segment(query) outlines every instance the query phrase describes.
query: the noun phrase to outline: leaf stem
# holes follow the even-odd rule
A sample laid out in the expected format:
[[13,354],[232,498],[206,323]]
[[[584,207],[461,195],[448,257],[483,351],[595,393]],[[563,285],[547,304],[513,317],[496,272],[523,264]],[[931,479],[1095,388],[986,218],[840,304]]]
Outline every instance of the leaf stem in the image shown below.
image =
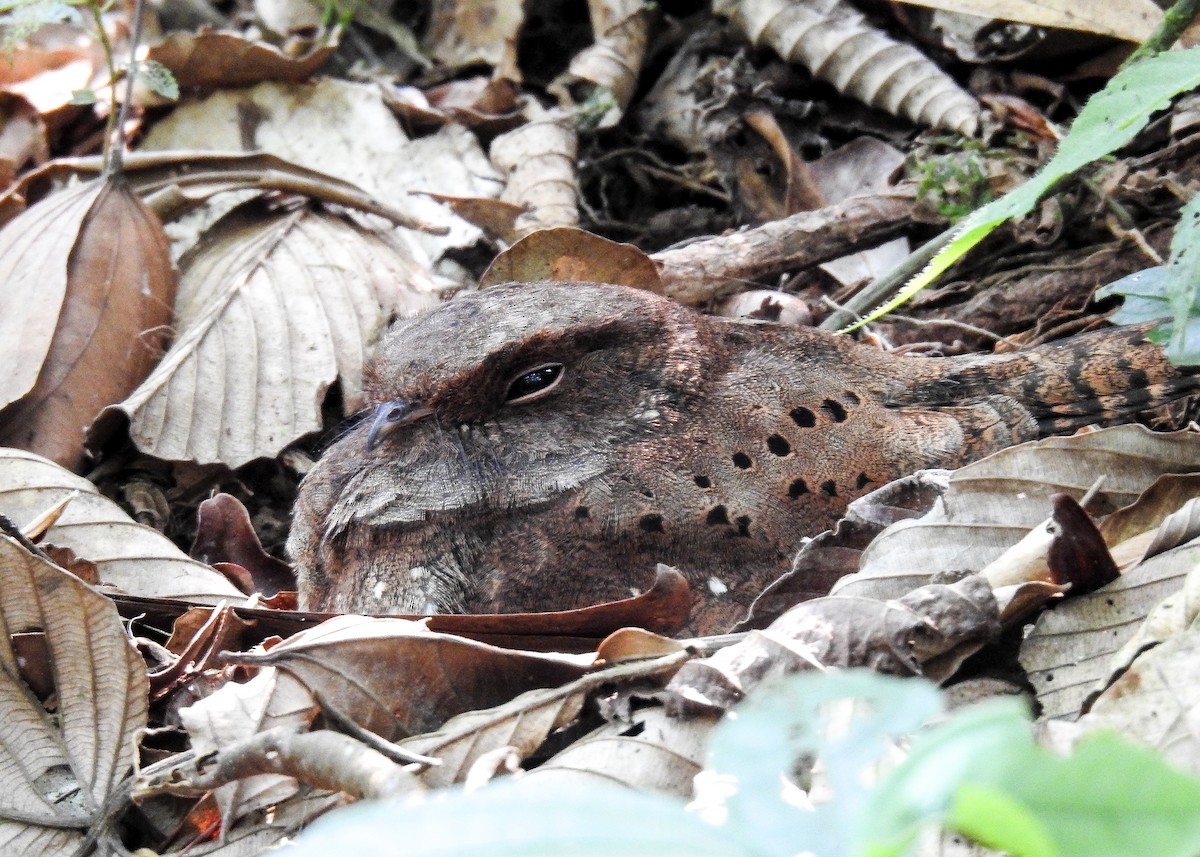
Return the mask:
[[1200,0],[1178,0],[1165,12],[1162,20],[1155,30],[1121,65],[1121,71],[1147,57],[1155,55],[1170,48],[1200,12]]
[[[110,124],[107,130],[106,141],[108,150],[102,178],[109,179],[122,172],[125,143],[125,127],[129,109],[133,100],[134,86],[137,75],[137,51],[141,40],[145,7],[145,0],[135,0],[134,7],[132,32],[130,37],[129,60],[126,70],[126,87],[125,96],[118,111],[115,107],[115,81],[112,90],[114,108],[110,115]],[[111,124],[115,115],[115,133]],[[111,69],[111,53],[109,53]]]

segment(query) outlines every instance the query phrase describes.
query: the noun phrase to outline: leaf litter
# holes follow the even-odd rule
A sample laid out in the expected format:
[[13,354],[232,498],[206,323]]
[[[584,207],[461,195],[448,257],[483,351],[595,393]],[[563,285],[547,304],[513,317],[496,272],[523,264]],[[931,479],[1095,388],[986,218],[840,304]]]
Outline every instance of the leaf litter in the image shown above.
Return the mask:
[[[773,674],[857,666],[950,679],[975,652],[992,650],[1001,627],[1033,623],[1018,652],[1047,720],[1115,725],[1168,752],[1178,766],[1200,771],[1188,722],[1193,654],[1196,437],[1190,432],[1156,436],[1129,427],[1022,446],[956,472],[862,498],[835,532],[819,536],[797,559],[810,584],[857,573],[823,599],[781,580],[739,638],[675,641],[607,632],[660,611],[617,604],[581,617],[336,618],[279,642],[225,605],[182,620],[139,618],[128,626],[154,670],[155,735],[137,749],[150,695],[143,664],[112,604],[46,558],[92,570],[100,585],[175,607],[245,600],[221,572],[133,520],[88,481],[25,451],[0,455],[0,511],[13,527],[0,546],[11,584],[0,588],[11,733],[2,748],[26,764],[8,785],[4,853],[73,853],[86,829],[106,837],[125,808],[119,783],[138,755],[161,758],[136,783],[147,819],[161,812],[160,853],[256,854],[348,796],[411,795],[457,783],[480,784],[523,765],[547,783],[618,780],[636,788],[690,796],[719,716]],[[516,97],[501,112],[403,108],[440,131],[407,139],[373,86],[309,78],[341,34],[285,51],[234,33],[175,33],[154,48],[188,85],[224,87],[268,80],[249,90],[225,89],[175,109],[149,133],[147,148],[260,149],[360,186],[387,205],[450,229],[437,237],[293,197],[226,203],[195,216],[200,239],[172,225],[183,272],[178,299],[161,296],[170,271],[160,233],[149,227],[113,244],[143,248],[153,261],[119,260],[126,270],[150,270],[164,320],[129,313],[130,298],[92,298],[115,311],[100,324],[111,342],[153,353],[169,327],[172,348],[144,382],[149,365],[117,372],[127,390],[100,389],[86,369],[77,388],[95,396],[57,413],[29,392],[77,360],[54,356],[54,340],[72,334],[71,312],[95,323],[72,284],[104,285],[71,266],[104,267],[74,246],[109,228],[92,203],[109,186],[83,183],[29,207],[0,237],[11,310],[0,316],[0,335],[13,370],[5,374],[6,429],[64,465],[84,467],[83,428],[108,406],[90,441],[101,461],[147,462],[113,450],[125,420],[140,452],[192,476],[176,494],[200,498],[220,483],[249,498],[273,460],[301,473],[311,447],[298,442],[337,421],[362,406],[359,377],[366,349],[386,323],[484,275],[478,256],[495,259],[492,276],[622,279],[697,301],[870,246],[848,211],[876,224],[887,205],[906,228],[918,218],[871,179],[876,198],[801,213],[803,195],[772,189],[804,181],[800,147],[828,147],[835,135],[798,142],[792,104],[763,96],[761,86],[729,86],[736,62],[707,77],[692,64],[688,82],[725,106],[752,142],[733,141],[711,124],[699,153],[722,143],[721,189],[673,164],[628,156],[622,176],[598,174],[594,128],[620,129],[636,115],[642,75],[661,66],[651,33],[658,21],[642,3],[595,4],[592,40],[548,79],[561,104],[548,112]],[[746,36],[861,100],[918,121],[965,130],[995,119],[920,51],[891,42],[849,6],[813,20],[858,35],[867,49],[845,58],[798,38],[814,5],[747,1],[719,9]],[[623,247],[540,227],[602,223],[641,189],[668,175],[678,188],[702,188],[662,219],[700,217],[714,235],[728,226],[697,210],[697,198],[733,200],[755,228],[655,254],[651,217],[617,237],[641,239]],[[496,91],[523,85],[517,41],[527,12],[496,5],[498,34],[446,3],[424,47],[390,31],[415,66],[492,64]],[[1072,25],[1129,39],[1144,36],[1153,11],[1127,0],[1120,15],[1093,13]],[[1099,555],[1123,577],[1088,595],[1062,558]],[[1013,16],[1045,27],[1079,18],[1060,4],[1004,5]],[[169,178],[156,191],[178,209],[225,187],[219,172],[194,194]],[[863,175],[895,168],[895,148],[849,159]],[[831,250],[797,263],[804,229],[834,237]],[[1106,478],[1084,509],[1100,519],[1098,534],[1069,516],[1100,474]],[[242,528],[220,552],[261,558],[259,539]],[[844,264],[839,290],[884,265],[878,258]],[[135,196],[121,189],[119,223],[147,223]],[[915,58],[902,74],[855,73],[894,57]],[[521,649],[539,638],[571,656]],[[182,812],[171,794],[208,795]],[[116,366],[112,351],[96,350],[95,366]],[[815,294],[813,283],[796,279],[792,292]],[[230,76],[225,52],[245,52]],[[22,407],[42,424],[11,419]]]

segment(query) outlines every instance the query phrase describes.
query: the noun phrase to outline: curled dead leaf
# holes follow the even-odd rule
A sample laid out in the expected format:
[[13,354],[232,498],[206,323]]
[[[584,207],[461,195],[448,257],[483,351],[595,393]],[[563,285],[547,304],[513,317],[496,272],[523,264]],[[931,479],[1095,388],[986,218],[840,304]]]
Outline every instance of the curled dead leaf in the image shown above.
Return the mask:
[[570,119],[570,114],[563,111],[553,111],[538,119],[495,138],[488,153],[492,162],[508,179],[501,197],[503,201],[521,206],[526,212],[515,221],[518,234],[526,234],[539,229],[562,226],[574,226],[579,220],[578,202],[579,194],[576,172],[578,134]]
[[839,90],[870,105],[923,124],[953,130],[971,137],[976,132],[981,112],[978,103],[915,47],[897,42],[868,23],[862,14],[845,2],[814,2],[810,0],[721,0],[713,10],[730,18],[753,43],[769,45],[787,60],[800,63]]

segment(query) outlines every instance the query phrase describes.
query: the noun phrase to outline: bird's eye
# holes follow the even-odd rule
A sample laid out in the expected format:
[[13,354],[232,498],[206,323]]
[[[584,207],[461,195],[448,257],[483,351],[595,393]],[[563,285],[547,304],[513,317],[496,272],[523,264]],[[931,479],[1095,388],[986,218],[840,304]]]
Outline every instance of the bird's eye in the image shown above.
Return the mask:
[[564,368],[562,364],[553,363],[543,365],[524,372],[519,375],[509,384],[505,398],[505,402],[510,404],[530,402],[542,397],[555,387],[562,378]]

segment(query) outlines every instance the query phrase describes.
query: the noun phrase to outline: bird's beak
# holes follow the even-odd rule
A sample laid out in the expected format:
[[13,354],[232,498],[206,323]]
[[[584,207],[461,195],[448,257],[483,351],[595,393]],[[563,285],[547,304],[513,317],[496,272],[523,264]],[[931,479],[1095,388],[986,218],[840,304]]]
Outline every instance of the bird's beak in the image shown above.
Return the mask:
[[372,450],[389,434],[396,429],[432,415],[432,410],[418,402],[400,401],[392,401],[379,404],[375,408],[366,442],[367,451]]

